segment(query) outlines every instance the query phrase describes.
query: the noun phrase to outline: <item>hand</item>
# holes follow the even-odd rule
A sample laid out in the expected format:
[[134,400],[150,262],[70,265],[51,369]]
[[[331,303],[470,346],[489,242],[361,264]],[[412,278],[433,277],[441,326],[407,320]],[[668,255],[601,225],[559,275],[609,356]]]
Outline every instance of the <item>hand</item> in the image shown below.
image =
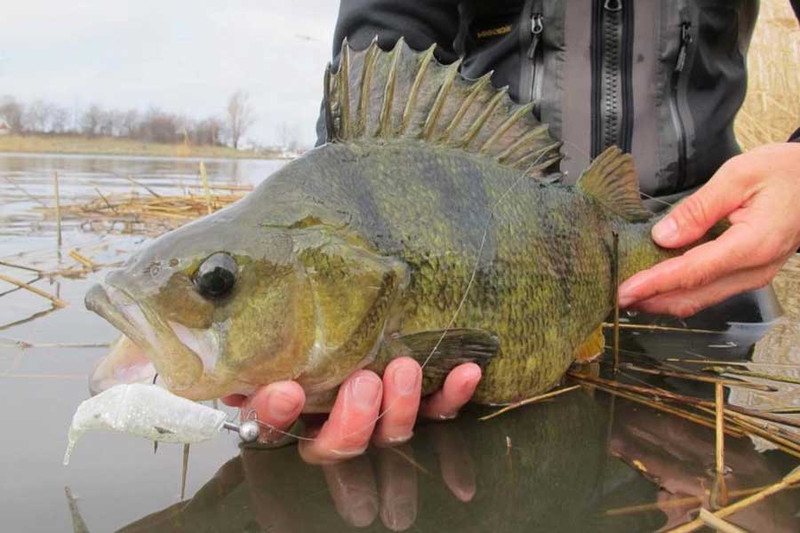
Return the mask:
[[[450,372],[441,390],[421,401],[421,367],[411,358],[398,358],[387,366],[382,379],[374,373],[366,370],[355,371],[340,387],[337,399],[328,419],[320,427],[309,427],[308,435],[314,439],[299,441],[299,451],[304,461],[314,464],[331,464],[362,454],[371,440],[379,445],[389,445],[404,442],[411,438],[418,413],[432,419],[445,419],[454,417],[460,408],[470,400],[481,377],[480,367],[473,363],[462,364]],[[303,409],[305,395],[300,385],[292,381],[281,381],[262,387],[249,397],[231,396],[222,399],[226,404],[241,407],[243,413],[254,411],[263,425],[285,431],[292,425]],[[270,440],[269,432],[263,432],[261,440]]]
[[768,285],[785,261],[800,247],[800,143],[781,143],[763,146],[728,160],[715,174],[708,183],[675,207],[667,216],[653,227],[652,236],[656,243],[667,248],[678,248],[688,245],[702,237],[715,223],[727,217],[731,225],[720,237],[636,274],[623,283],[618,290],[620,307],[635,307],[648,312],[669,314],[685,317],[736,294]]

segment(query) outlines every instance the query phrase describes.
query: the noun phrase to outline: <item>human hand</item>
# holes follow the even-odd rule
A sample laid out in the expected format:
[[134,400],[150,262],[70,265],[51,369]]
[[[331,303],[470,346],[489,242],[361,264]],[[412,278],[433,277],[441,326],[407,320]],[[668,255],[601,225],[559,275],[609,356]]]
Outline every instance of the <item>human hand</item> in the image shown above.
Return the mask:
[[652,236],[656,243],[667,248],[677,248],[688,245],[702,237],[714,224],[726,217],[732,225],[719,238],[689,250],[682,255],[665,261],[626,280],[619,288],[619,303],[621,307],[634,307],[651,313],[664,313],[685,317],[738,293],[762,287],[769,283],[784,263],[800,247],[800,143],[779,143],[763,146],[733,158],[726,162],[704,186],[680,203],[663,219],[654,226]]
[[[300,440],[299,452],[306,462],[314,464],[331,464],[359,455],[364,452],[371,440],[378,445],[389,445],[404,442],[411,438],[418,413],[428,418],[443,419],[454,417],[460,408],[470,400],[481,377],[481,368],[473,363],[466,363],[452,370],[439,391],[421,401],[421,369],[417,362],[409,358],[399,358],[388,364],[382,378],[370,371],[360,370],[352,374],[341,386],[334,406],[328,418],[321,426],[309,427],[308,434],[314,440]],[[285,432],[301,413],[305,400],[303,389],[294,381],[282,381],[263,386],[249,397],[231,396],[222,399],[226,404],[240,407],[243,413],[255,412],[258,420],[265,426]],[[269,440],[269,432],[262,432],[262,440]]]

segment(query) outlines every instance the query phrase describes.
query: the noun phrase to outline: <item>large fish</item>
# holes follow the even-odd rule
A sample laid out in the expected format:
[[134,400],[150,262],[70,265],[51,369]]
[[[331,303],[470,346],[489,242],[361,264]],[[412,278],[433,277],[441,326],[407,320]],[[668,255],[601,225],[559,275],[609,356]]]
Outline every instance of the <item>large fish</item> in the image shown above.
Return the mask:
[[[573,186],[552,183],[560,145],[532,115],[533,105],[518,105],[489,83],[489,75],[469,82],[459,75],[459,64],[441,65],[433,57],[433,49],[417,54],[401,42],[390,52],[381,51],[376,44],[356,53],[345,43],[337,70],[327,69],[324,107],[329,142],[284,166],[244,199],[226,209],[160,237],[89,292],[86,305],[118,327],[152,363],[159,376],[175,394],[198,400],[251,392],[260,385],[289,378],[298,381],[308,394],[307,411],[327,411],[338,385],[358,367],[381,371],[390,359],[407,354],[424,364],[424,391],[437,387],[449,369],[464,361],[476,361],[486,369],[474,399],[484,403],[502,403],[537,394],[556,384],[574,359],[590,357],[602,351],[601,323],[613,305],[615,259],[621,281],[673,254],[656,246],[649,237],[653,219],[641,202],[632,157],[612,147],[600,155]],[[107,377],[115,363],[112,356],[95,382]],[[614,257],[614,235],[618,236],[618,257]]]

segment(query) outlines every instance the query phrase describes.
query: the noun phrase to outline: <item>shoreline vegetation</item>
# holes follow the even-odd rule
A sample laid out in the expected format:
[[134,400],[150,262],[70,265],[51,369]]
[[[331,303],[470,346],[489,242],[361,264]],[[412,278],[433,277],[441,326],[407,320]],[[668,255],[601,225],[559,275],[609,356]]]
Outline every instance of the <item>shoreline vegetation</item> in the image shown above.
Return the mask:
[[193,145],[185,143],[159,143],[112,137],[88,137],[77,135],[40,135],[32,134],[26,135],[9,134],[0,136],[0,153],[35,153],[95,155],[145,156],[191,158],[266,159],[280,159],[288,157],[280,150],[246,150],[217,145]]

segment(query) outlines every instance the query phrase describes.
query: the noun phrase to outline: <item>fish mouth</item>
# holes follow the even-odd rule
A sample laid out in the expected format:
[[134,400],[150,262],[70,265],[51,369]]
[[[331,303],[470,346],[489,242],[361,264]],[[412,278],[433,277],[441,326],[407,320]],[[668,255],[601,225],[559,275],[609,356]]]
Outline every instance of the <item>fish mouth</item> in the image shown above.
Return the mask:
[[[191,337],[191,331],[184,327],[165,321],[145,305],[138,302],[123,289],[110,285],[98,284],[91,288],[85,298],[85,305],[88,310],[95,312],[123,333],[139,350],[139,357],[130,357],[131,346],[125,351],[117,345],[109,356],[110,361],[101,363],[94,372],[90,381],[90,389],[99,391],[101,387],[110,386],[120,374],[114,367],[114,362],[139,361],[130,368],[142,366],[142,372],[148,371],[144,362],[147,358],[159,376],[163,378],[166,385],[170,390],[177,391],[188,389],[197,383],[203,375],[205,365],[200,355],[187,345]],[[134,371],[125,377],[136,379],[145,376]],[[194,345],[199,346],[195,340]]]
[[157,376],[155,367],[142,348],[123,333],[116,341],[112,343],[110,352],[102,359],[98,363],[93,370],[89,379],[89,390],[92,395],[98,394],[118,384],[149,383],[155,383]]

